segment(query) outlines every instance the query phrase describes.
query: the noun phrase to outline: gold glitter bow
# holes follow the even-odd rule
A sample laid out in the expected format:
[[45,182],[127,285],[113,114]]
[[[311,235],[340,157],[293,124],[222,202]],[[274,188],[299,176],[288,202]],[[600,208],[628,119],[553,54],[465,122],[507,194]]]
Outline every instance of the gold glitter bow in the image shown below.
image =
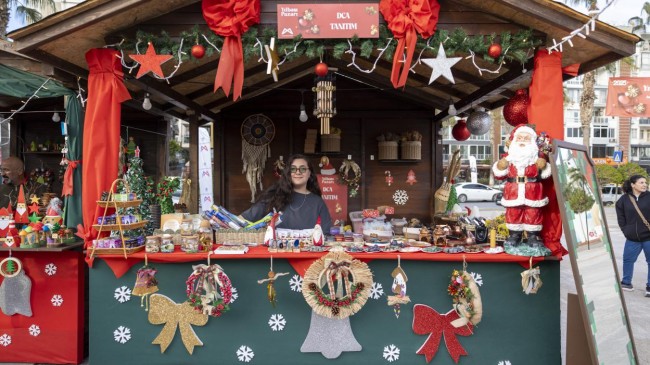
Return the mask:
[[152,344],[159,344],[161,347],[161,353],[164,353],[175,336],[177,326],[180,327],[182,341],[189,353],[192,354],[195,346],[202,346],[203,344],[194,331],[191,325],[204,326],[208,320],[208,316],[196,311],[186,302],[178,304],[173,301],[168,297],[160,294],[155,294],[150,296],[150,310],[148,316],[149,322],[153,324],[166,324],[159,335],[153,340]]

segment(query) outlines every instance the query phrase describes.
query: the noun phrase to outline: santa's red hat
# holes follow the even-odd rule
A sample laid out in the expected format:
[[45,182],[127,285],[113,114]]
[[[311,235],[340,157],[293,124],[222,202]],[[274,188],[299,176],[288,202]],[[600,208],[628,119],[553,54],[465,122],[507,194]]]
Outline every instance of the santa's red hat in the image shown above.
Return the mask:
[[520,124],[512,130],[510,134],[508,139],[506,140],[506,144],[504,148],[504,149],[507,153],[510,143],[513,141],[517,135],[522,134],[530,134],[535,137],[537,136],[537,133],[530,125],[526,124]]
[[53,208],[55,207],[50,206],[46,212],[46,216],[57,216],[61,215]]
[[17,203],[26,203],[23,187],[23,185],[20,185],[18,199],[17,198]]

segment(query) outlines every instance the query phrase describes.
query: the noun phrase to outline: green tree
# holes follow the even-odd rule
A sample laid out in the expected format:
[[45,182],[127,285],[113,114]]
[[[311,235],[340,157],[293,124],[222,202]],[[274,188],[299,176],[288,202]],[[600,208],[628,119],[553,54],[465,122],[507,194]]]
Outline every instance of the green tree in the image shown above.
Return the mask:
[[596,175],[599,185],[603,185],[610,184],[620,185],[623,183],[624,179],[620,171],[615,166],[606,164],[600,164],[595,166]]
[[648,172],[642,167],[635,163],[625,163],[627,164],[622,164],[617,167],[622,177],[622,181],[626,180],[633,175],[641,175],[648,179]]
[[[144,230],[147,236],[153,234],[153,222],[151,218],[151,213],[150,206],[156,203],[156,198],[154,190],[154,183],[151,177],[146,176],[143,169],[143,160],[138,156],[134,156],[129,161],[129,167],[123,177],[126,181],[129,187],[129,191],[136,194],[137,197],[143,201],[140,206],[136,208],[127,208],[125,212],[127,214],[139,214],[143,220],[148,220],[148,223]],[[120,186],[119,190],[123,193],[127,191],[125,186]]]
[[6,39],[7,30],[12,9],[15,10],[15,16],[24,24],[32,24],[42,19],[43,15],[49,15],[56,12],[55,2],[52,0],[0,0],[0,39]]
[[[650,2],[645,2],[642,6],[641,13],[640,11],[640,16],[630,18],[627,23],[632,26],[632,33],[641,32],[645,32],[646,28],[646,25],[650,24]],[[645,13],[645,20],[643,17]]]

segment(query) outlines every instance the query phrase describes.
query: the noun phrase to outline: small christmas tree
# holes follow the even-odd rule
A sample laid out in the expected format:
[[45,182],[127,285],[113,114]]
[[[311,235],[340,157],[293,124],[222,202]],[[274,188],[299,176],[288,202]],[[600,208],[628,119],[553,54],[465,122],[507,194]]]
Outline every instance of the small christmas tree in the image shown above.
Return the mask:
[[452,185],[450,190],[449,197],[446,208],[446,212],[450,212],[452,211],[454,206],[458,203],[457,194],[455,187]]
[[[146,235],[151,235],[153,232],[153,223],[151,217],[150,205],[154,204],[155,202],[154,184],[152,179],[145,175],[143,168],[143,161],[139,155],[140,150],[136,147],[134,156],[129,161],[129,167],[123,177],[129,185],[130,192],[135,193],[138,198],[142,199],[142,203],[139,207],[126,209],[126,214],[140,214],[141,218],[149,222],[145,228]],[[127,189],[123,186],[119,187],[120,192],[125,193]]]

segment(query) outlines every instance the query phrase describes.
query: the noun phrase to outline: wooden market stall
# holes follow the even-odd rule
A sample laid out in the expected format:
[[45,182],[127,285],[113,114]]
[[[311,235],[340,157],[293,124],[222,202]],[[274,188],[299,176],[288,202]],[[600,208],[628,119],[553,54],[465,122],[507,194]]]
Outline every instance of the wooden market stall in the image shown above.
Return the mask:
[[[157,118],[180,118],[190,123],[190,161],[198,161],[198,127],[211,122],[214,135],[212,172],[214,201],[237,214],[250,206],[251,190],[242,172],[242,125],[263,113],[264,123],[272,123],[273,136],[266,130],[271,152],[262,178],[264,187],[274,181],[272,162],[282,156],[305,152],[315,165],[326,155],[337,168],[348,158],[359,164],[361,184],[358,196],[346,198],[348,212],[384,205],[395,206],[394,216],[431,220],[433,192],[443,183],[441,121],[446,119],[450,101],[461,114],[479,106],[494,110],[505,103],[520,89],[528,86],[534,66],[534,44],[550,46],[589,21],[588,17],[550,0],[518,1],[442,0],[437,32],[464,29],[467,36],[529,31],[531,47],[523,53],[522,62],[507,58],[501,66],[480,57],[459,62],[451,69],[456,83],[441,78],[430,80],[431,69],[424,64],[415,64],[404,87],[396,89],[391,82],[392,59],[377,59],[378,50],[363,58],[359,46],[345,54],[346,40],[328,45],[322,59],[336,77],[336,114],[330,125],[340,129],[340,147],[333,148],[317,138],[314,150],[304,148],[313,130],[319,130],[317,118],[299,121],[301,103],[308,112],[314,109],[314,67],[322,60],[308,53],[280,64],[277,83],[266,72],[267,64],[257,59],[269,36],[243,37],[246,62],[241,100],[235,102],[221,91],[214,93],[215,72],[221,60],[200,35],[209,33],[201,12],[201,2],[193,0],[154,2],[135,0],[91,0],[8,35],[14,40],[13,49],[80,79],[84,88],[89,75],[85,54],[92,49],[113,48],[119,50],[122,44],[139,44],[141,53],[148,35],[154,34],[158,53],[173,53],[170,44],[197,25],[199,30],[188,42],[204,44],[209,51],[204,58],[166,62],[162,68],[167,81],[147,75],[138,78],[124,51],[124,84],[133,99],[122,103],[121,114],[141,107],[141,100],[150,93],[153,106],[148,112]],[[268,272],[270,254],[259,247],[246,255],[213,256],[230,276],[238,296],[231,312],[193,328],[204,347],[190,351],[183,336],[151,324],[151,316],[133,299],[127,300],[126,289],[131,288],[144,255],[96,257],[90,272],[90,359],[93,364],[150,360],[157,363],[209,363],[216,359],[234,363],[238,357],[273,362],[281,358],[286,363],[327,363],[320,354],[303,354],[299,348],[309,329],[309,308],[297,293],[300,274],[320,254],[276,254],[276,272],[290,272],[289,278],[276,282],[278,303],[275,309],[266,301],[265,288],[255,282]],[[362,352],[341,354],[340,363],[377,363],[386,347],[395,345],[405,362],[422,361],[418,350],[429,339],[413,333],[413,303],[448,310],[450,299],[445,295],[450,273],[468,263],[468,270],[481,275],[484,319],[470,336],[457,339],[473,361],[547,364],[560,362],[559,262],[553,258],[541,261],[545,287],[533,297],[521,294],[520,271],[530,268],[528,258],[481,254],[462,256],[450,254],[402,254],[402,266],[410,274],[412,303],[404,306],[398,319],[380,294],[351,319],[357,340],[364,346]],[[632,54],[639,38],[599,22],[587,38],[573,38],[573,48],[564,46],[563,65],[580,63],[579,75]],[[191,264],[208,260],[207,254],[151,254],[145,259],[157,266],[160,293],[168,297],[170,311],[186,299],[184,279],[191,271]],[[421,136],[420,158],[384,159],[377,138],[389,132],[399,134],[416,130]],[[359,255],[369,261],[376,282],[387,292],[398,254]],[[261,1],[260,27],[277,27],[277,1]],[[190,212],[199,211],[199,185],[191,184]],[[441,364],[455,361],[441,349],[436,358]],[[404,191],[406,204],[398,204],[392,197],[397,190]],[[163,329],[165,349],[151,344]],[[283,332],[266,323],[283,319]],[[454,343],[457,334],[445,332],[445,341]],[[198,182],[198,168],[191,168],[190,179]],[[395,180],[390,186],[385,182],[388,170]],[[158,34],[162,29],[173,38],[167,41]],[[406,183],[412,170],[418,183]],[[458,57],[470,55],[457,46]],[[360,1],[345,1],[341,4],[356,4]],[[165,146],[156,153],[166,154]]]

